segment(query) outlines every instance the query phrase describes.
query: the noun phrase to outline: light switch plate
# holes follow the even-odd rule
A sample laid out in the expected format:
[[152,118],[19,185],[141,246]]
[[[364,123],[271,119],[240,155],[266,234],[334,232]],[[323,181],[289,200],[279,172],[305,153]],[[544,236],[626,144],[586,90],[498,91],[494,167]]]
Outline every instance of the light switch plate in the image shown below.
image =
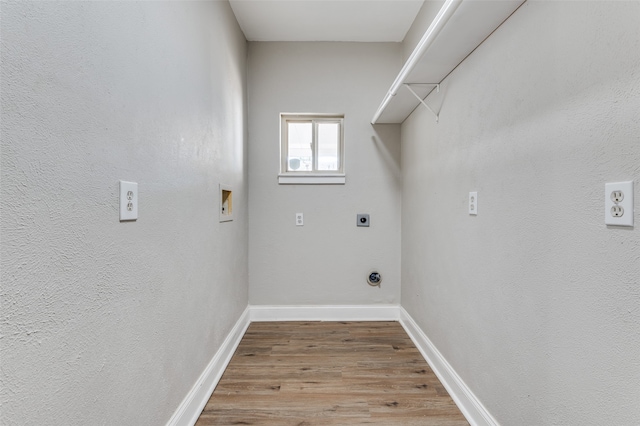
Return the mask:
[[119,207],[120,217],[120,221],[134,221],[138,219],[138,184],[133,182],[121,181],[119,183],[120,190],[119,199],[120,209]]
[[609,225],[633,227],[634,221],[633,180],[624,182],[610,183],[605,184],[605,224]]
[[469,214],[472,215],[477,215],[478,207],[478,193],[476,192],[469,192]]

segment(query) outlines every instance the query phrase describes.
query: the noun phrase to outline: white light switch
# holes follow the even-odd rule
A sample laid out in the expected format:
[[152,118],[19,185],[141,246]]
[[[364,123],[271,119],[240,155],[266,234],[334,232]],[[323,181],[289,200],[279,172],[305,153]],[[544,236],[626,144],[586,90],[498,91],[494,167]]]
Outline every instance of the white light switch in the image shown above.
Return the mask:
[[472,215],[477,215],[478,207],[478,193],[476,192],[470,192],[469,195],[469,214]]
[[296,213],[296,217],[295,222],[296,220],[296,226],[303,226],[304,224],[303,217],[303,213]]
[[126,221],[137,220],[138,216],[138,184],[133,182],[120,181],[120,221]]

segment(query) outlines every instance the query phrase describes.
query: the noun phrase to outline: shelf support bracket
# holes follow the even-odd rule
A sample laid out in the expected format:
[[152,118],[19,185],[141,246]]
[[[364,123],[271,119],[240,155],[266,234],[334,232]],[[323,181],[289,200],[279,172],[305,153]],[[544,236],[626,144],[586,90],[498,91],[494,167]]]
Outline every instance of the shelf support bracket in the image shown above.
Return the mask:
[[[411,88],[411,84],[409,83],[404,83],[403,85],[418,99],[420,103],[426,107],[429,111],[434,114],[436,119],[436,123],[440,122],[439,121],[439,113],[436,113],[418,94]],[[419,83],[422,85],[431,85],[436,87],[436,90],[439,94],[440,90],[440,84],[436,83]]]

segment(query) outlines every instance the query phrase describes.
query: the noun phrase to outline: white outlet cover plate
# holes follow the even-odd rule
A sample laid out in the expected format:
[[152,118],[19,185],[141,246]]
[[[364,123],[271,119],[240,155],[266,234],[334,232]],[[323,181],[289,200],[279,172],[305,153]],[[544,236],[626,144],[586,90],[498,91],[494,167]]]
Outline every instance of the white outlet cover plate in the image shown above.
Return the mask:
[[478,207],[478,193],[476,192],[469,192],[469,214],[472,215],[477,215]]
[[119,207],[120,215],[120,221],[130,221],[138,219],[138,184],[134,182],[121,181],[119,182],[120,192],[119,199],[120,209]]
[[[634,221],[633,181],[624,181],[626,182],[608,183],[605,184],[605,224],[608,225],[633,227]],[[619,203],[615,203],[612,199],[611,194],[615,191],[622,191],[624,198]],[[624,214],[620,217],[614,217],[612,214],[612,209],[616,204],[624,209]]]
[[304,224],[303,213],[296,213],[296,226],[303,226]]

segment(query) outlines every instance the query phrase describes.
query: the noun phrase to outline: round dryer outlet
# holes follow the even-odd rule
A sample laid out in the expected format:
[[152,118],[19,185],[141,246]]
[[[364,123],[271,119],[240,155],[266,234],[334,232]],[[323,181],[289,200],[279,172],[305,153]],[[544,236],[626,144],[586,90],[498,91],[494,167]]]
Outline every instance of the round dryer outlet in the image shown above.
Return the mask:
[[368,275],[367,280],[368,284],[372,286],[380,286],[381,284],[382,278],[380,273],[376,271],[371,271]]

